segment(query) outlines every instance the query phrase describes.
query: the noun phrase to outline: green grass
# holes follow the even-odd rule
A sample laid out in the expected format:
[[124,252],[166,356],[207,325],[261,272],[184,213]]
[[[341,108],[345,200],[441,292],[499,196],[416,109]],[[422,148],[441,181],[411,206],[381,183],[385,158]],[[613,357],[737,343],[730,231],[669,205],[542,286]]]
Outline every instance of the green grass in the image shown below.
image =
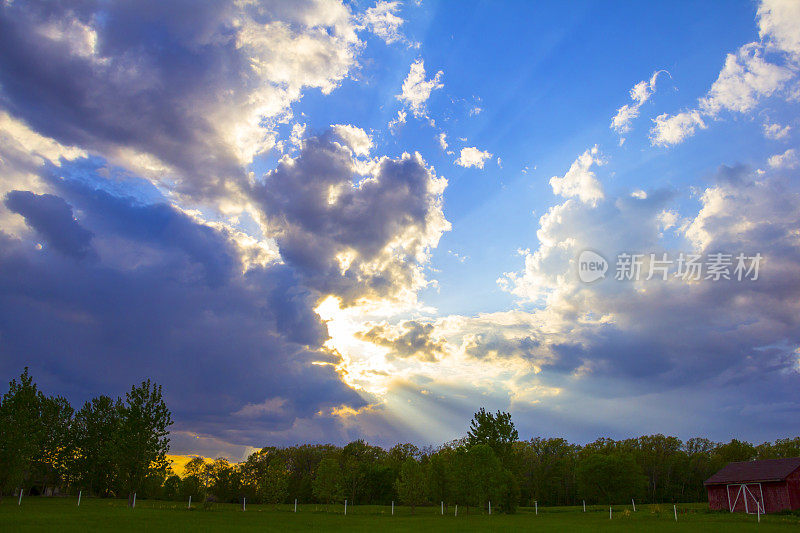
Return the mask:
[[395,516],[391,516],[389,506],[350,506],[345,517],[341,505],[331,506],[327,513],[324,506],[311,504],[300,505],[297,513],[292,512],[292,505],[277,506],[248,505],[245,513],[235,504],[214,504],[210,510],[195,509],[188,512],[185,503],[154,501],[138,501],[135,510],[129,509],[125,500],[84,499],[78,509],[75,498],[49,498],[25,497],[20,507],[14,498],[5,498],[0,505],[0,531],[173,531],[180,530],[203,531],[377,531],[381,533],[435,531],[655,531],[798,531],[800,517],[783,515],[763,516],[759,525],[755,516],[707,511],[707,504],[680,504],[677,524],[674,519],[671,505],[639,505],[636,513],[630,512],[630,506],[615,506],[613,520],[608,520],[608,507],[588,507],[585,514],[580,507],[540,508],[538,517],[532,508],[521,508],[516,515],[484,514],[472,509],[467,513],[459,506],[459,517],[453,516],[453,508],[446,508],[446,515],[441,517],[439,507],[418,508],[413,516],[407,507],[396,507]]

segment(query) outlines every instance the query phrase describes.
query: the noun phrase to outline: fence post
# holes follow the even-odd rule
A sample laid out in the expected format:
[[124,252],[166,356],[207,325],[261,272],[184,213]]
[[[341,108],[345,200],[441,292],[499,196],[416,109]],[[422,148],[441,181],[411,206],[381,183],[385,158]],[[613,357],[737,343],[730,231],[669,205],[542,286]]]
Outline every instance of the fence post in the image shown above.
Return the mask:
[[538,515],[538,500],[535,500],[535,514]]
[[609,518],[611,521],[612,517],[612,508],[610,505],[609,512]]
[[79,507],[81,502],[82,490],[80,490],[79,493],[78,501],[77,502],[77,506]]
[[18,506],[21,505],[21,501],[23,496],[23,488],[20,488],[19,494],[18,505]]
[[347,500],[345,500],[344,505],[344,514],[346,517],[347,511]]
[[246,497],[243,497],[242,510],[242,511],[246,511]]
[[458,507],[456,503],[455,505],[455,509],[454,516],[456,516],[457,518],[457,513]]
[[488,514],[491,515],[491,502],[489,499],[488,504]]
[[585,500],[583,500],[583,511],[585,514],[586,510],[586,507]]
[[394,513],[394,501],[392,501],[391,504],[391,514],[393,517]]
[[189,496],[187,509],[191,510],[191,501],[192,497],[190,494]]
[[633,510],[633,512],[636,512],[635,502],[633,498],[631,499]]
[[674,517],[676,522],[678,521],[677,514],[676,506],[675,504],[673,505],[674,511]]
[[135,509],[136,501],[136,497],[137,493],[135,492],[134,492],[132,504],[132,509]]

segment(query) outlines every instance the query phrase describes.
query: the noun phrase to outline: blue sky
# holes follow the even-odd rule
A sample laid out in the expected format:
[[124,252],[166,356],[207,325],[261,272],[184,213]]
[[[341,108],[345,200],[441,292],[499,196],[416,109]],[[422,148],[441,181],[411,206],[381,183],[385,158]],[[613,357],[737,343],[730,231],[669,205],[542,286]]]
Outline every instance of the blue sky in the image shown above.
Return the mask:
[[[0,9],[0,378],[11,379],[27,364],[45,389],[78,403],[98,393],[119,394],[133,382],[148,377],[164,384],[174,413],[173,452],[237,457],[265,444],[348,441],[439,443],[461,435],[471,414],[481,406],[512,411],[523,436],[555,435],[581,441],[654,432],[763,440],[789,435],[800,411],[800,367],[798,133],[800,121],[800,11],[793,1],[629,3],[599,2],[307,2],[224,2],[199,8],[190,3],[15,2]],[[762,254],[764,261],[757,280],[612,280],[618,253]],[[611,263],[607,280],[584,284],[575,265],[584,249],[597,251]]]

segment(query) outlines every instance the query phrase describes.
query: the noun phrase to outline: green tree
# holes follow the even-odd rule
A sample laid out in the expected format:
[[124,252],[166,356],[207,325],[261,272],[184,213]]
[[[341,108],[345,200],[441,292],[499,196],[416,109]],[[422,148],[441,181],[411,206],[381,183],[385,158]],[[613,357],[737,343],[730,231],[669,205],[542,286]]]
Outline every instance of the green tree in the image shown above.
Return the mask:
[[497,456],[504,461],[508,458],[512,443],[518,440],[518,433],[509,413],[499,411],[495,414],[488,412],[482,407],[472,418],[467,436],[467,443],[469,447],[484,444],[490,446]]
[[32,462],[36,457],[44,438],[44,429],[41,416],[41,395],[26,366],[18,381],[14,378],[9,384],[9,389],[3,397],[0,406],[0,496],[25,487],[30,475]]
[[332,457],[326,457],[320,461],[313,484],[313,495],[320,501],[329,504],[341,498],[342,491],[341,484],[342,473],[338,461]]
[[411,506],[411,511],[414,515],[415,508],[426,501],[426,489],[427,481],[424,468],[419,462],[412,458],[408,458],[403,463],[401,467],[399,476],[396,483],[397,492],[401,502]]
[[289,475],[286,462],[282,457],[273,457],[268,465],[264,476],[259,484],[259,494],[263,501],[274,506],[286,500],[288,493],[288,487]]
[[638,497],[646,491],[647,479],[642,473],[632,454],[621,451],[616,451],[609,453],[591,453],[581,459],[576,470],[578,484],[580,492],[586,500],[598,503],[610,504],[628,502],[633,497]]
[[70,461],[74,456],[74,443],[71,429],[73,421],[74,409],[64,397],[46,397],[40,393],[42,438],[35,465],[41,486],[41,493],[45,495],[48,487],[54,488],[70,481]]
[[118,450],[117,442],[121,413],[121,407],[118,401],[106,396],[100,396],[85,403],[75,417],[72,430],[76,451],[73,467],[73,472],[77,478],[77,485],[81,488],[102,496],[106,496],[112,494],[118,475]]
[[169,450],[168,428],[172,423],[171,414],[163,399],[161,386],[153,384],[147,379],[137,387],[133,387],[126,395],[125,401],[121,407],[121,420],[117,442],[120,450],[119,462],[122,487],[128,493],[130,502],[134,493],[149,475],[157,473],[163,475],[168,465],[166,455]]

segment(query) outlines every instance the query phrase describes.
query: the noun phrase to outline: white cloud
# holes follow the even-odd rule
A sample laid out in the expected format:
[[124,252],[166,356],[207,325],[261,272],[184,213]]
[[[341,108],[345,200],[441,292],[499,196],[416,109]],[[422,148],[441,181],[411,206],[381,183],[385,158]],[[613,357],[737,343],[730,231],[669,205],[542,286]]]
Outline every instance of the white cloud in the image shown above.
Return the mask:
[[800,33],[798,29],[800,25],[800,2],[793,0],[763,0],[758,10],[759,26],[759,34],[762,40],[766,42],[769,47],[790,54],[795,62],[800,61]]
[[706,115],[714,117],[723,110],[742,113],[752,110],[760,99],[771,96],[796,74],[791,69],[765,60],[762,46],[758,43],[751,43],[741,47],[736,54],[728,54],[722,70],[706,96],[699,101],[700,108]]
[[[696,132],[697,128],[705,128],[704,118],[717,119],[721,112],[750,113],[761,100],[782,93],[792,79],[796,79],[800,65],[800,37],[797,28],[800,23],[800,3],[792,0],[764,0],[758,8],[758,18],[760,41],[743,45],[735,52],[727,55],[722,69],[706,95],[700,98],[696,108],[672,116],[663,114],[656,118],[650,136],[652,144],[665,146],[679,143]],[[788,99],[793,97],[789,90]]]
[[788,149],[782,154],[776,154],[768,158],[768,165],[773,168],[779,168],[792,169],[797,168],[800,164],[800,159],[798,159],[798,152],[794,149]]
[[353,151],[356,155],[367,156],[372,148],[372,141],[369,135],[362,129],[352,125],[334,124],[331,127],[335,135],[342,139]]
[[396,118],[392,120],[387,124],[392,134],[395,134],[400,125],[405,124],[407,120],[407,113],[402,110],[398,110]]
[[658,70],[651,75],[650,79],[641,81],[632,88],[629,93],[631,99],[634,103],[624,105],[618,109],[617,114],[612,118],[611,128],[620,134],[627,133],[631,128],[631,124],[632,120],[638,117],[641,107],[652,95],[655,92],[658,75],[663,72],[669,75],[668,71],[662,70]]
[[492,153],[486,151],[482,151],[475,147],[465,147],[461,149],[459,158],[454,163],[465,168],[472,167],[483,169],[486,160],[492,157]]
[[395,97],[409,108],[418,119],[427,116],[426,103],[430,96],[432,91],[444,87],[440,80],[443,75],[443,71],[439,70],[432,79],[426,79],[426,74],[423,59],[417,59],[410,67],[409,73],[403,83],[401,94]]
[[582,202],[593,206],[604,197],[603,189],[591,167],[601,165],[605,162],[599,154],[598,146],[587,150],[574,161],[570,168],[563,177],[554,176],[549,180],[555,194],[567,197],[578,197]]
[[665,113],[658,116],[652,121],[655,123],[650,133],[650,138],[652,143],[658,145],[666,146],[680,143],[686,138],[693,135],[698,128],[703,129],[707,127],[700,114],[697,110],[680,112],[679,114],[671,116]]
[[765,122],[763,126],[763,132],[765,137],[772,140],[782,140],[787,138],[791,130],[791,126],[783,126],[777,123],[773,123]]
[[404,40],[404,36],[400,33],[400,26],[405,22],[401,17],[397,15],[400,7],[400,2],[396,1],[378,1],[375,6],[368,9],[360,18],[361,22],[371,31],[376,35],[382,39],[388,44]]
[[447,136],[445,132],[440,132],[438,136],[438,141],[441,148],[445,151],[447,150],[448,146],[446,139]]

